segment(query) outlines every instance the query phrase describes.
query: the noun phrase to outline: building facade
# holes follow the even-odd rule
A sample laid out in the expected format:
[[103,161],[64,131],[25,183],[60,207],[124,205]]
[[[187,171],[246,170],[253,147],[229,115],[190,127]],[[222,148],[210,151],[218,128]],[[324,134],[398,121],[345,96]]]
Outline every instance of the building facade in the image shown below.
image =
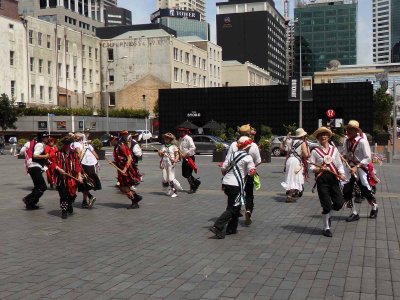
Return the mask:
[[32,16],[55,24],[67,26],[75,30],[81,31],[86,34],[95,35],[96,28],[104,26],[104,0],[40,0],[42,1],[34,0],[19,0],[19,13],[24,16]]
[[206,0],[157,0],[157,9],[175,9],[180,10],[195,11],[199,12],[201,16],[201,20],[205,21],[206,17],[206,11],[205,4]]
[[283,84],[286,80],[286,43],[285,20],[283,16],[278,12],[273,1],[271,0],[264,1],[260,0],[229,0],[229,2],[223,2],[217,3],[217,44],[223,48],[223,60],[236,60],[242,63],[248,61],[258,66],[267,70],[275,81]]
[[107,7],[116,7],[118,6],[117,1],[118,0],[104,0],[104,6]]
[[271,85],[272,83],[271,76],[268,71],[258,67],[248,61],[243,64],[237,61],[224,61],[222,64],[222,81],[224,86],[256,86]]
[[208,87],[209,83],[208,56],[207,50],[202,49],[194,44],[176,38],[171,30],[158,24],[150,24],[120,27],[122,32],[118,32],[119,27],[99,29],[98,35],[102,38],[101,45],[101,51],[102,67],[101,71],[104,84],[103,90],[107,92],[105,102],[112,108],[144,108],[144,104],[151,112],[158,98],[158,89]]
[[3,16],[15,19],[19,19],[18,8],[18,1],[16,0],[3,0],[1,1],[0,2],[0,16]]
[[105,7],[105,26],[107,27],[111,26],[132,25],[132,12],[124,8],[115,7],[113,6],[108,6],[110,7]]
[[314,72],[324,70],[331,60],[337,60],[343,65],[349,65],[356,64],[357,60],[357,0],[316,0],[314,1],[309,1],[298,4],[294,11],[294,16],[298,21],[295,27],[295,34],[296,38],[295,47],[295,74],[299,76],[300,48],[301,44],[302,60],[302,74],[306,76],[312,76]]
[[400,62],[400,28],[399,24],[400,16],[400,1],[396,0],[373,0],[372,3],[373,25],[373,62],[378,64],[383,63],[391,63]]

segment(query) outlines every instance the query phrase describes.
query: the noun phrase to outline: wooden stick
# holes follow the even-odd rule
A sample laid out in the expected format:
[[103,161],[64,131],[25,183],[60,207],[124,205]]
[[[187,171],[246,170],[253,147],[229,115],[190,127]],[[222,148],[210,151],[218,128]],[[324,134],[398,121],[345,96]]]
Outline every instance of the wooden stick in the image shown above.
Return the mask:
[[107,162],[120,172],[123,174],[127,173],[125,172],[118,167],[112,162],[106,158]]
[[325,166],[319,165],[311,162],[307,162],[311,165],[313,165],[322,169],[324,170],[322,171],[326,171],[331,173],[337,177],[339,180],[340,178],[340,176],[329,169],[324,167]]
[[[174,159],[168,154],[164,151],[163,152],[162,151],[163,155],[167,156],[171,161],[173,163],[175,163]],[[152,145],[151,147],[157,150],[158,151],[162,149],[158,149]],[[179,152],[179,149],[178,150]]]

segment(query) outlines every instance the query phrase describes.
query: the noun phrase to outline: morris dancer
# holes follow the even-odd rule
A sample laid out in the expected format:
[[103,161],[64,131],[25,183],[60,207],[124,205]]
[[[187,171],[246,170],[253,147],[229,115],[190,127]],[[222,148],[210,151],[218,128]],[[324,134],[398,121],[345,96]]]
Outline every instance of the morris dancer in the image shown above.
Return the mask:
[[176,145],[172,143],[176,138],[172,133],[169,132],[163,135],[164,140],[164,144],[158,152],[159,156],[161,157],[160,166],[162,170],[162,177],[163,175],[162,185],[167,188],[167,195],[170,195],[172,198],[177,197],[177,190],[182,190],[182,188],[175,176],[175,168],[176,164],[179,159],[179,151]]
[[140,207],[138,203],[143,197],[135,192],[135,186],[140,183],[140,177],[132,165],[132,157],[129,149],[124,140],[119,143],[117,137],[111,137],[111,143],[114,148],[113,154],[114,160],[114,165],[118,170],[117,176],[119,184],[119,188],[121,192],[125,194],[130,199],[132,203],[127,209],[136,209]]
[[366,138],[362,137],[362,133],[357,120],[350,120],[346,126],[347,137],[344,142],[344,150],[343,155],[347,160],[351,168],[350,171],[350,181],[343,186],[343,195],[348,208],[352,209],[352,214],[345,220],[348,222],[358,221],[360,217],[353,202],[352,196],[354,184],[357,182],[360,188],[362,196],[366,198],[368,202],[372,207],[369,217],[372,218],[376,218],[378,214],[378,207],[375,196],[373,195],[371,186],[369,182],[369,177],[374,175],[369,173],[369,165],[371,162],[371,152],[369,144]]
[[287,196],[286,203],[292,203],[296,202],[295,196],[302,195],[305,178],[308,170],[305,161],[310,155],[309,148],[306,139],[307,132],[302,128],[298,128],[289,151],[288,150],[285,166],[285,173],[286,171],[285,181],[281,183],[281,184],[286,191]]
[[322,209],[323,231],[323,235],[327,237],[332,237],[331,227],[330,212],[332,209],[338,211],[343,207],[344,202],[341,190],[340,189],[339,180],[345,180],[345,175],[344,168],[337,148],[333,145],[329,144],[329,140],[333,135],[332,131],[325,127],[321,127],[312,134],[318,141],[320,145],[311,151],[310,168],[315,174],[318,194]]
[[196,148],[192,138],[187,134],[191,131],[187,128],[177,128],[180,135],[179,144],[180,155],[184,158],[182,162],[182,176],[187,179],[190,186],[190,190],[189,193],[195,193],[200,185],[202,183],[197,179],[192,176],[193,170],[188,163],[187,159],[191,159],[195,162],[195,152]]
[[[230,156],[227,156],[222,166],[221,170],[224,175],[222,182],[222,188],[227,196],[227,208],[216,221],[210,229],[216,236],[219,239],[223,239],[226,233],[228,235],[237,233],[238,220],[240,213],[241,205],[244,204],[244,196],[245,182],[247,175],[254,176],[256,173],[256,168],[252,158],[249,154],[249,150],[253,141],[249,137],[243,136],[237,142],[238,151],[232,152]],[[224,233],[225,224],[228,224],[225,232]]]
[[71,136],[65,136],[62,140],[63,146],[62,150],[57,152],[56,157],[56,164],[55,169],[57,172],[56,178],[57,188],[60,198],[61,218],[66,219],[68,215],[73,213],[73,203],[76,198],[76,194],[78,185],[83,183],[81,172],[80,158],[77,152],[70,148],[74,140]]
[[[90,193],[90,190],[101,190],[102,188],[100,180],[97,174],[98,160],[98,156],[92,145],[85,141],[85,136],[81,133],[75,133],[75,143],[72,144],[78,154],[80,159],[80,163],[82,168],[82,172],[83,184],[79,186],[79,191],[83,193],[82,208],[87,209],[92,208],[97,198]],[[89,199],[89,202],[86,200]]]
[[20,154],[25,154],[25,163],[27,168],[27,172],[30,175],[34,185],[32,192],[23,198],[27,210],[32,210],[40,208],[37,204],[40,198],[48,188],[42,174],[47,158],[48,160],[49,155],[45,153],[45,145],[48,139],[48,134],[45,132],[38,134],[36,139],[34,139],[26,143],[21,149]]
[[143,154],[142,150],[138,141],[139,133],[138,133],[135,131],[133,131],[128,137],[128,145],[130,145],[130,148],[133,161],[135,167],[141,179],[142,182],[143,180],[143,176],[140,172],[139,168],[138,167],[139,160],[142,158]]
[[[245,224],[249,226],[252,222],[251,218],[253,213],[254,207],[254,176],[247,175],[245,182],[245,210],[246,208],[245,217]],[[256,166],[260,164],[262,160],[261,159],[260,152],[258,147],[255,143],[251,143],[248,152],[251,157],[252,157],[253,161]],[[254,129],[249,124],[245,124],[247,125],[242,125],[239,129],[239,133],[241,137],[244,136],[249,137],[254,137],[256,133]],[[230,146],[226,157],[231,157],[232,153],[238,151],[237,142],[233,142]]]
[[50,187],[51,188],[52,188],[56,185],[55,178],[55,168],[56,152],[58,151],[58,147],[55,144],[55,140],[53,137],[49,137],[48,140],[47,144],[45,148],[45,154],[48,154],[49,156],[46,162],[47,169],[46,172],[47,177],[47,181]]

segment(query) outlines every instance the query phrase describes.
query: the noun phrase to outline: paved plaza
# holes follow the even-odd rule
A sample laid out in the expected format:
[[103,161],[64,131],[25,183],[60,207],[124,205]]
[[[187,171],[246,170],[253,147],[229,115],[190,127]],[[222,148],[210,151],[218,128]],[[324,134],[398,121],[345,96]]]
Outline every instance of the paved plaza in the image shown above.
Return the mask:
[[[139,186],[139,193],[144,197],[139,210],[126,210],[129,200],[115,189],[115,170],[104,161],[101,166],[102,191],[95,192],[97,202],[92,210],[80,209],[82,194],[78,195],[74,214],[66,220],[60,219],[59,199],[56,190],[48,190],[39,202],[40,210],[26,211],[21,200],[30,191],[32,184],[30,177],[26,175],[23,162],[8,155],[0,156],[0,242],[0,299],[341,299],[400,299],[400,164],[378,166],[378,174],[383,181],[378,187],[379,216],[376,220],[367,218],[370,210],[365,200],[360,206],[361,220],[347,224],[344,219],[351,213],[347,210],[333,213],[333,239],[322,236],[321,208],[316,194],[311,193],[313,178],[306,187],[306,193],[297,203],[287,204],[280,183],[282,179],[283,158],[273,158],[272,163],[258,167],[263,187],[256,192],[254,222],[248,228],[241,221],[238,234],[218,241],[208,229],[225,208],[227,200],[220,188],[221,173],[216,163],[211,162],[211,156],[197,156],[197,162],[202,183],[197,194],[179,193],[178,198],[170,198],[162,191],[159,158],[153,153],[146,153],[140,167],[145,174],[144,182]],[[189,187],[179,174],[178,178],[185,189]]]

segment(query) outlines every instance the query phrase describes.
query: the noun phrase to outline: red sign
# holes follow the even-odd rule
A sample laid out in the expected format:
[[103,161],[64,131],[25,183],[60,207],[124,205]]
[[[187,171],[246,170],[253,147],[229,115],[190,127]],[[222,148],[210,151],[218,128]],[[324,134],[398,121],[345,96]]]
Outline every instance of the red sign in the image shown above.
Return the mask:
[[335,111],[332,109],[328,109],[326,112],[326,116],[331,119],[334,118],[335,114]]

